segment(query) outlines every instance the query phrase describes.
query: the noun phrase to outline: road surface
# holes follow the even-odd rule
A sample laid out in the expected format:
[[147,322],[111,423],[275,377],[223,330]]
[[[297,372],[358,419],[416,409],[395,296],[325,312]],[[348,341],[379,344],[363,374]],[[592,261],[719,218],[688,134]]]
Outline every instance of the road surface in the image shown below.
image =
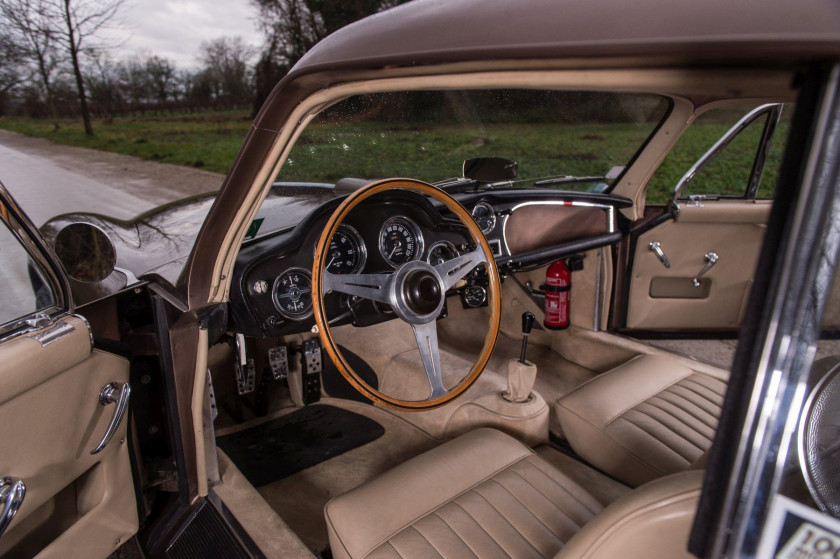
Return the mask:
[[[0,180],[35,224],[39,226],[56,215],[73,212],[97,213],[125,220],[164,203],[191,195],[218,190],[224,177],[218,174],[184,167],[145,161],[130,157],[81,148],[58,145],[43,139],[30,138],[0,129]],[[0,299],[0,325],[36,310],[36,304],[29,277],[27,255],[5,227],[0,226],[0,283],[3,287],[3,295]]]
[[122,219],[129,219],[149,209],[186,196],[218,190],[224,177],[220,174],[179,166],[140,160],[132,157],[82,148],[58,145],[43,139],[31,138],[0,129],[0,180],[38,227],[55,215],[79,211],[98,213]]

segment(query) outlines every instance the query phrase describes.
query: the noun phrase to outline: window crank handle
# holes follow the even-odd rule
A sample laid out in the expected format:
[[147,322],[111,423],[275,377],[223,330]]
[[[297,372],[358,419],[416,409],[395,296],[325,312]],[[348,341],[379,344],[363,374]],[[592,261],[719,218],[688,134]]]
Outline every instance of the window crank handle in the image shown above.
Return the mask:
[[658,241],[654,241],[649,243],[649,249],[654,252],[657,257],[662,264],[667,268],[672,267],[667,257],[663,251],[661,247],[661,243]]
[[701,277],[711,269],[719,260],[719,256],[714,252],[707,252],[704,258],[706,263],[699,273],[692,279],[692,284],[696,287],[700,287],[701,283],[700,282]]

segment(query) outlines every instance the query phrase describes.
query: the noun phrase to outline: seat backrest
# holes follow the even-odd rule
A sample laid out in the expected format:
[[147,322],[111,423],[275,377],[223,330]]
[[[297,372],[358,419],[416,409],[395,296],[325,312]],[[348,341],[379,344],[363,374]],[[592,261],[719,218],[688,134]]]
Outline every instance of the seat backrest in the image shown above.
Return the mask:
[[694,557],[687,551],[687,542],[699,500],[704,474],[703,470],[692,470],[667,476],[648,483],[630,492],[607,507],[590,521],[563,546],[554,559],[569,558],[620,557],[624,559],[659,557],[675,558]]

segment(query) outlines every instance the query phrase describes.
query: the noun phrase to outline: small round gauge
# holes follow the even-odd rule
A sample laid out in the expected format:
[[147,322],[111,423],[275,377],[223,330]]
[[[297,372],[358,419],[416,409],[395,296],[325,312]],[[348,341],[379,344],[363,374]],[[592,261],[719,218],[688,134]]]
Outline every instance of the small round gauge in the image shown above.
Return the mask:
[[490,233],[496,227],[496,216],[495,211],[491,205],[485,202],[478,202],[472,209],[471,214],[476,223],[485,235]]
[[311,276],[308,271],[298,268],[292,268],[283,272],[274,282],[272,294],[274,304],[279,313],[288,319],[298,319],[305,318],[312,314]]
[[336,231],[329,244],[326,269],[332,274],[350,274],[359,272],[364,266],[366,258],[366,247],[359,233],[353,228],[347,225],[341,225]]
[[463,298],[468,307],[480,307],[486,302],[487,298],[486,288],[474,285],[466,287],[463,291]]
[[459,253],[454,245],[448,241],[439,241],[431,245],[427,258],[427,263],[433,266],[436,266],[459,256]]
[[379,249],[381,254],[387,262],[394,266],[400,265],[419,258],[423,251],[423,238],[418,226],[406,217],[398,216],[387,219],[381,228],[379,238]]

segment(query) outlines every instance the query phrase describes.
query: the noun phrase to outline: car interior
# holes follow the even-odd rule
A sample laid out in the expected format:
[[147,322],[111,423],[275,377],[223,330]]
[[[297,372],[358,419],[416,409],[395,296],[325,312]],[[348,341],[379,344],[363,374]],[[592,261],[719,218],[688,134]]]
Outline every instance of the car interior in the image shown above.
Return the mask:
[[[46,349],[44,362],[77,364],[45,383],[28,378],[0,408],[0,425],[33,422],[48,408],[40,443],[57,464],[66,455],[86,459],[26,498],[40,504],[0,540],[0,554],[30,556],[41,541],[95,533],[113,511],[135,507],[149,515],[186,488],[208,498],[240,535],[237,545],[268,556],[373,557],[547,557],[689,555],[686,549],[724,399],[738,333],[745,316],[797,95],[786,74],[771,72],[739,76],[737,93],[725,88],[726,78],[699,70],[687,80],[653,73],[634,86],[422,87],[342,93],[303,108],[291,147],[280,151],[231,257],[231,272],[218,289],[230,301],[203,314],[195,345],[179,345],[177,298],[157,281],[104,298],[90,297],[90,285],[71,284],[90,299],[66,322],[74,331]],[[128,392],[103,394],[102,406],[78,422],[59,400],[89,375],[131,383],[130,436],[119,435],[100,457],[49,431],[55,420],[75,424],[84,437],[108,430],[110,406]],[[137,500],[103,490],[127,461],[133,461]],[[166,393],[186,394],[194,429],[178,424],[163,403]],[[814,383],[836,369],[836,343],[828,338],[819,344]],[[190,375],[165,375],[166,356],[198,355]],[[164,522],[140,535],[150,541],[174,541],[186,528]],[[69,355],[72,340],[87,335],[86,320],[96,335],[96,351]],[[805,503],[815,502],[799,473],[792,472],[789,492]],[[198,449],[180,464],[171,459],[182,436]],[[175,472],[188,466],[199,473],[196,489]],[[825,321],[831,326],[840,307],[832,290]],[[20,362],[0,362],[5,383]],[[98,522],[78,522],[93,509],[106,511]],[[198,540],[220,553],[222,537]],[[172,547],[169,554],[203,552]]]
[[[626,198],[599,193],[631,171],[621,167],[611,179],[600,158],[587,169],[582,153],[574,174],[519,182],[503,173],[473,182],[466,161],[462,177],[453,181],[439,168],[433,176],[469,212],[481,230],[501,276],[499,310],[494,309],[486,261],[449,287],[436,327],[442,392],[456,392],[483,355],[496,311],[499,333],[482,374],[456,399],[420,412],[409,407],[438,397],[415,324],[396,318],[387,300],[347,286],[380,281],[372,274],[417,259],[436,267],[479,248],[464,222],[453,221],[454,210],[434,198],[419,196],[410,181],[402,181],[361,200],[336,223],[326,216],[338,206],[333,200],[308,215],[303,226],[247,240],[238,256],[231,294],[231,313],[240,344],[216,344],[210,368],[219,415],[215,424],[221,483],[215,489],[227,504],[232,488],[250,485],[309,550],[332,553],[333,557],[532,556],[645,555],[652,545],[673,557],[683,554],[700,493],[704,466],[722,407],[737,328],[741,324],[772,198],[772,188],[793,106],[751,100],[694,107],[690,119],[708,140],[673,152],[700,160],[690,182],[680,183],[670,202],[647,205],[642,218],[631,224],[621,213],[630,206]],[[311,125],[298,142],[310,154],[289,153],[291,163],[306,167],[306,155],[323,158],[343,172],[344,154],[374,134],[339,108]],[[547,267],[559,258],[572,270],[568,328],[546,328]],[[313,465],[279,466],[295,454],[277,433],[293,428],[306,442],[331,436],[352,448]],[[636,101],[636,123],[647,123],[648,145],[664,132],[661,123],[676,108],[640,98],[612,100],[625,109]],[[341,102],[369,115],[419,103],[371,96]],[[457,114],[465,99],[477,99],[474,116],[495,92],[447,92],[436,112]],[[327,327],[335,352],[320,348],[313,333]],[[334,188],[355,192],[372,179],[351,181],[341,177]],[[323,293],[317,293],[318,272],[310,272],[313,246],[324,277]],[[553,104],[582,103],[586,96],[554,94]],[[276,189],[304,175],[280,172]],[[338,141],[344,146],[334,160],[321,154]],[[252,396],[236,397],[239,382],[253,388]],[[502,99],[489,103],[497,115],[506,114]],[[642,154],[630,154],[631,166],[649,163]],[[334,123],[342,138],[323,140]],[[333,176],[306,174],[307,180],[329,182]],[[606,117],[597,127],[600,134],[612,134]],[[501,149],[492,129],[489,153]],[[536,164],[523,154],[520,170]],[[388,132],[399,138],[398,126],[390,122]],[[315,323],[312,305],[325,318]],[[343,284],[329,274],[351,276]],[[367,166],[361,176],[378,177]],[[539,180],[555,188],[537,190]],[[528,314],[537,319],[528,331]]]

